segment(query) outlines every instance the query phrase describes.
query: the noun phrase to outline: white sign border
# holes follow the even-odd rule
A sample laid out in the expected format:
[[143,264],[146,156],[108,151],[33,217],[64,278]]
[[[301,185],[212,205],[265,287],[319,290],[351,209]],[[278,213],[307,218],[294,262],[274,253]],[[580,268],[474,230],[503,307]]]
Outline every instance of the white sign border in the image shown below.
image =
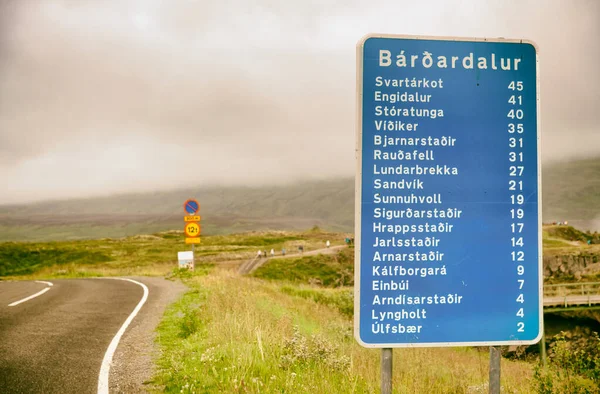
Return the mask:
[[[356,76],[357,91],[356,98],[356,152],[355,199],[355,231],[354,298],[354,335],[357,342],[362,346],[368,348],[396,348],[484,346],[531,345],[538,343],[542,338],[544,332],[543,289],[543,256],[542,225],[541,142],[540,70],[539,63],[539,47],[534,41],[526,39],[488,38],[441,36],[429,36],[375,33],[370,33],[361,38],[356,47]],[[534,48],[536,53],[536,117],[537,128],[538,202],[538,267],[539,321],[538,336],[532,340],[485,341],[473,342],[434,342],[412,343],[365,343],[360,337],[360,276],[362,192],[362,150],[363,70],[363,56],[365,42],[371,38],[406,39],[421,40],[478,42],[531,44]]]

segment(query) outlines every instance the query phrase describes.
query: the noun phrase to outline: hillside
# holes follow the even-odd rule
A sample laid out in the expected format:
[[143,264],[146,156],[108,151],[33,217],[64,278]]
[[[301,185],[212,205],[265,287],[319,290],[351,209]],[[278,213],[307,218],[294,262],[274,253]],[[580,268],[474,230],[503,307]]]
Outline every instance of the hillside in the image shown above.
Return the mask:
[[183,202],[189,198],[196,198],[201,204],[202,234],[221,234],[254,230],[282,229],[303,230],[316,226],[335,231],[352,231],[354,219],[354,179],[337,180],[305,182],[289,185],[254,187],[208,187],[152,193],[129,194],[108,197],[46,202],[26,205],[0,206],[0,241],[29,240],[27,241],[120,237],[183,228]]
[[[187,198],[197,198],[201,203],[202,230],[204,234],[223,234],[254,230],[304,230],[316,225],[327,230],[349,232],[353,231],[354,219],[354,178],[347,178],[323,181],[305,181],[287,185],[251,187],[202,187],[163,192],[128,194],[105,197],[46,202],[26,205],[0,205],[0,241],[81,239],[109,237],[119,237],[182,228],[183,204]],[[582,230],[600,230],[600,158],[548,165],[543,167],[543,222],[567,222]]]
[[543,217],[545,222],[566,221],[578,228],[585,230],[600,231],[600,158],[561,163],[543,166]]

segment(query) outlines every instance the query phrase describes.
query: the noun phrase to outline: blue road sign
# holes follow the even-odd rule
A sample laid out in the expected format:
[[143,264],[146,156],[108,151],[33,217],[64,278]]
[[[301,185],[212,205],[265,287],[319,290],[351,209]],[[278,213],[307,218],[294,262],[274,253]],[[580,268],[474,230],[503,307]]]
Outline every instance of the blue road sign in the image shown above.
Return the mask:
[[184,204],[184,208],[186,212],[190,215],[194,215],[199,209],[199,204],[196,200],[190,199],[191,200],[187,200]]
[[539,140],[539,88],[537,50],[534,44],[520,40],[450,38],[370,35],[362,40],[357,47],[358,67],[358,93],[355,282],[355,337],[365,347],[453,346],[484,346],[537,343],[542,335],[541,195]]

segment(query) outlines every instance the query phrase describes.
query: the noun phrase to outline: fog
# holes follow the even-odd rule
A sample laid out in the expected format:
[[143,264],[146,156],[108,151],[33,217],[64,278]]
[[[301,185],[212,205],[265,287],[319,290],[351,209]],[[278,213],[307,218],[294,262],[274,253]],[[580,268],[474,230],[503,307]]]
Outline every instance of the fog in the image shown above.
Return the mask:
[[209,184],[246,185],[353,176],[355,171],[355,46],[362,36],[371,32],[447,36],[526,38],[535,41],[540,49],[543,162],[600,156],[600,43],[600,1],[577,1],[380,1],[362,2],[312,1],[280,2],[261,0],[251,3],[241,0],[182,1],[88,0],[38,1],[0,0],[0,185],[0,204],[162,189]]

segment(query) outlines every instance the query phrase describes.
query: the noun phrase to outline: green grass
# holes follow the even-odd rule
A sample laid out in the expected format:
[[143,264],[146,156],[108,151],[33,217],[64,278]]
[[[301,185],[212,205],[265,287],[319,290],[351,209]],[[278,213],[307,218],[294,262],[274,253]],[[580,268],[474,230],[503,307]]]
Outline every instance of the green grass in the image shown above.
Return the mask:
[[290,295],[312,300],[317,303],[329,306],[335,308],[342,314],[350,318],[352,318],[354,314],[354,288],[350,287],[334,289],[327,289],[315,287],[291,286],[285,285],[280,288],[280,292]]
[[[166,275],[177,265],[177,252],[191,249],[190,245],[185,245],[182,231],[170,231],[149,235],[140,235],[115,239],[82,240],[51,242],[0,242],[0,277],[41,278],[110,275]],[[271,231],[224,235],[203,236],[201,244],[196,247],[196,255],[198,263],[243,262],[252,259],[258,250],[268,251],[273,248],[278,254],[285,247],[289,253],[295,253],[301,244],[308,251],[323,248],[327,239],[334,245],[343,245],[348,234],[327,232],[315,227],[309,231],[299,232]],[[253,277],[299,284],[320,285],[327,287],[353,286],[354,248],[345,248],[335,255],[319,255],[280,259],[272,259],[253,273]],[[595,235],[582,232],[569,226],[544,226],[544,256],[589,255],[594,262],[596,256],[600,257],[600,245],[596,243],[589,245],[584,241]],[[598,278],[597,273],[591,272],[587,278]]]
[[109,238],[119,238],[133,236],[139,234],[148,234],[171,229],[177,227],[176,223],[170,222],[162,223],[140,222],[105,224],[81,223],[73,224],[69,223],[59,224],[45,224],[43,219],[39,219],[41,221],[28,224],[9,225],[0,223],[0,241],[27,242],[68,241]]
[[[184,243],[184,235],[180,230],[150,235],[140,235],[117,239],[109,239],[45,242],[8,242],[0,243],[0,277],[21,278],[54,278],[117,275],[143,275],[160,276],[169,275],[177,265],[177,251],[191,250],[191,246]],[[242,262],[252,259],[259,248],[265,250],[272,248],[279,250],[283,247],[291,250],[301,243],[307,251],[323,247],[325,238],[330,239],[336,244],[343,243],[344,235],[318,231],[298,233],[275,231],[273,232],[237,234],[225,236],[201,236],[201,244],[195,247],[196,264],[211,264],[223,262]]]
[[[157,342],[161,349],[157,372],[151,382],[153,392],[184,393],[374,393],[379,391],[380,350],[361,347],[354,339],[351,319],[331,300],[349,289],[310,289],[234,275],[225,271],[216,271],[208,276],[196,277],[186,281],[192,290],[177,303],[169,308],[158,330]],[[480,353],[477,349],[461,348],[422,348],[418,349],[395,349],[393,383],[398,392],[415,393],[467,393],[482,388],[489,377],[487,352]],[[502,364],[502,378],[503,392],[535,393],[532,383],[533,366],[528,363],[503,359]]]
[[[123,219],[117,215],[109,215],[105,218],[97,218],[101,221],[97,223],[92,219],[88,222],[82,222],[78,219],[73,223],[73,218],[56,216],[55,220],[50,220],[44,215],[26,217],[15,216],[10,222],[3,222],[0,216],[0,242],[37,242],[91,240],[105,238],[120,238],[133,236],[141,234],[149,234],[169,231],[173,229],[183,228],[183,215],[175,217],[164,218],[145,215],[128,221],[126,215]],[[202,224],[202,235],[230,235],[258,230],[263,231],[286,229],[301,232],[309,228],[315,222],[311,220],[283,219],[277,219],[267,223],[262,223],[260,218],[247,218],[242,220],[230,218],[208,218],[203,215]],[[340,230],[335,226],[327,226],[331,229]],[[260,246],[259,242],[254,246]]]
[[45,267],[53,266],[60,267],[68,264],[85,265],[96,265],[110,261],[111,257],[103,252],[90,250],[86,248],[81,248],[65,245],[58,246],[49,244],[25,245],[13,243],[4,243],[0,245],[0,276],[7,276],[28,275],[38,271]]
[[300,235],[288,236],[282,236],[272,232],[268,237],[261,235],[239,237],[234,234],[225,236],[219,236],[211,237],[210,240],[211,245],[221,245],[219,246],[229,245],[233,242],[237,245],[243,246],[262,247],[277,247],[278,249],[287,242],[304,240],[306,238]]
[[251,274],[257,278],[282,281],[288,281],[293,283],[318,284],[327,287],[349,286],[353,285],[354,276],[353,271],[354,260],[353,249],[348,248],[341,251],[336,254],[326,255],[307,256],[295,258],[272,259]]
[[[360,347],[353,338],[353,248],[344,248],[336,254],[271,259],[251,276],[242,277],[226,269],[219,269],[219,265],[246,261],[254,257],[257,249],[284,248],[291,252],[300,244],[308,251],[323,247],[327,239],[334,245],[342,245],[346,235],[325,232],[318,228],[303,232],[276,231],[227,235],[203,236],[201,244],[196,247],[196,271],[178,270],[176,261],[177,251],[191,249],[183,241],[182,231],[174,231],[127,238],[34,243],[0,243],[0,266],[5,278],[39,278],[117,275],[160,275],[182,279],[191,290],[168,309],[158,329],[157,342],[161,350],[156,374],[148,388],[153,391],[179,393],[205,392],[290,393],[306,392],[323,393],[378,393],[380,351]],[[472,348],[395,349],[394,385],[408,393],[460,393],[481,392],[487,380],[488,354]],[[535,377],[534,364],[502,359],[502,378],[505,392],[533,393],[553,379],[562,382],[556,373]],[[571,252],[583,249],[564,238],[579,234],[567,228],[558,230],[548,225],[545,229],[545,251]]]
[[552,239],[543,239],[543,247],[546,248],[567,248],[572,247],[572,245],[562,240]]
[[598,240],[598,235],[587,233],[582,232],[571,226],[561,225],[562,226],[555,225],[557,226],[547,226],[546,230],[548,237],[552,237],[570,241],[579,241],[585,243],[589,240]]

